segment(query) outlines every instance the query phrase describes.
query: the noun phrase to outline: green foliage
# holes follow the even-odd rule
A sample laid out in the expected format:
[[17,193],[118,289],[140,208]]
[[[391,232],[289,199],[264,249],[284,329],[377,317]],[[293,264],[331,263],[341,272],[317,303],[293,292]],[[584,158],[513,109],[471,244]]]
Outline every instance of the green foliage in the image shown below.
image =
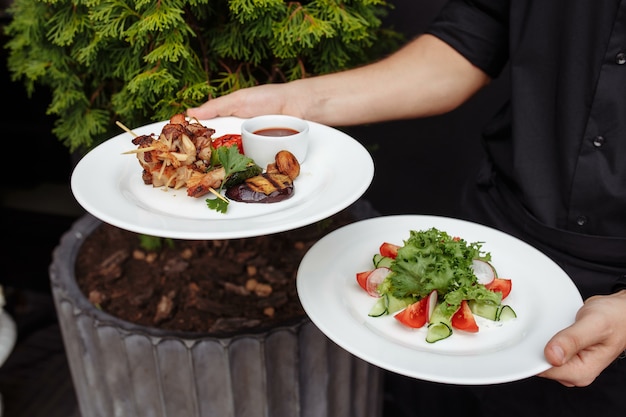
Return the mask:
[[402,36],[391,30],[382,28],[381,20],[391,6],[387,0],[305,0],[301,1],[263,0],[14,0],[9,11],[13,18],[4,31],[10,38],[5,47],[9,50],[8,67],[14,81],[22,81],[30,95],[39,85],[50,89],[52,99],[47,111],[57,118],[53,133],[72,151],[89,149],[116,133],[115,121],[119,120],[131,128],[147,123],[166,119],[206,100],[244,87],[265,83],[281,82],[345,69],[363,64],[390,52],[399,45]]
[[140,245],[144,250],[154,252],[159,252],[165,244],[172,249],[175,245],[173,239],[168,238],[164,238],[142,234],[139,234],[138,237],[140,241]]

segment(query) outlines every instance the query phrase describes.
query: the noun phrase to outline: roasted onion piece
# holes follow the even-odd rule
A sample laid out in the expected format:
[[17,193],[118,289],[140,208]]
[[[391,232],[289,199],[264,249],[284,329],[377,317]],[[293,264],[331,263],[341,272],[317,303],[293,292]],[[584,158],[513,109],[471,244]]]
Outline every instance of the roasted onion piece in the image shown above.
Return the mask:
[[282,150],[276,154],[274,162],[267,165],[266,172],[269,173],[276,173],[283,174],[289,176],[293,181],[300,173],[300,165],[296,157],[290,152],[286,150]]
[[299,175],[300,171],[300,165],[297,159],[291,152],[284,150],[277,152],[275,159],[275,164],[278,171],[283,174],[289,176],[290,179],[293,180]]

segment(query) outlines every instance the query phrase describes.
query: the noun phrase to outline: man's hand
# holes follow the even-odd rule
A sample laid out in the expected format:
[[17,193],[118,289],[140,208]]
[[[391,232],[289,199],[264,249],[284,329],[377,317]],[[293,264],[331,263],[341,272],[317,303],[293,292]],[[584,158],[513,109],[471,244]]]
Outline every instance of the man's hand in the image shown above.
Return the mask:
[[556,334],[547,344],[544,350],[545,357],[553,367],[542,373],[538,376],[555,380],[566,386],[586,386],[592,383],[601,372],[626,350],[626,289],[615,294],[604,296],[595,296],[588,299],[577,313],[575,323],[569,327]]
[[289,96],[285,94],[289,88],[285,88],[285,84],[267,84],[244,89],[238,90],[230,94],[209,100],[199,107],[188,109],[187,114],[190,117],[194,117],[200,120],[218,117],[233,116],[245,118],[253,117],[263,114],[291,114],[295,116],[300,116],[295,109],[289,109],[286,104],[286,100],[290,100]]
[[339,72],[309,77],[285,83],[265,84],[238,90],[218,98],[211,99],[197,108],[188,109],[187,115],[201,120],[224,116],[235,116],[247,118],[263,114],[285,114],[332,126],[345,126],[403,119],[409,119],[443,114],[457,108],[490,82],[490,77],[449,45],[433,35],[422,34],[386,58],[370,64]]

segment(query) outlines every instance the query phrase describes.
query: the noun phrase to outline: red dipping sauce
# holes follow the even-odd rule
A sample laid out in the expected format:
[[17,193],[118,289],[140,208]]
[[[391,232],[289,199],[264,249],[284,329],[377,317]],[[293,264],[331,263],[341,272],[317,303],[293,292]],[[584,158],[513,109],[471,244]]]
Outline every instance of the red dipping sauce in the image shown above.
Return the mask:
[[276,127],[274,128],[266,128],[254,131],[253,133],[259,135],[264,136],[279,137],[288,136],[300,133],[296,130],[289,128]]

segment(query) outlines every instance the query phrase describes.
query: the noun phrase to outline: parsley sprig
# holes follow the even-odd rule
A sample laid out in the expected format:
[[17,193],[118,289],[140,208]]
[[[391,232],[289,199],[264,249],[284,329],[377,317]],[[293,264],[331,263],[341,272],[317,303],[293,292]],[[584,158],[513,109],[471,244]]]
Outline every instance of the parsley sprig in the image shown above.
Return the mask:
[[239,153],[237,146],[220,146],[215,150],[217,157],[218,163],[224,168],[225,176],[218,190],[214,193],[217,197],[206,199],[207,207],[221,213],[226,213],[230,201],[225,197],[220,194],[224,186],[224,185],[231,176],[236,173],[241,172],[246,170],[249,164],[253,163],[253,159]]

